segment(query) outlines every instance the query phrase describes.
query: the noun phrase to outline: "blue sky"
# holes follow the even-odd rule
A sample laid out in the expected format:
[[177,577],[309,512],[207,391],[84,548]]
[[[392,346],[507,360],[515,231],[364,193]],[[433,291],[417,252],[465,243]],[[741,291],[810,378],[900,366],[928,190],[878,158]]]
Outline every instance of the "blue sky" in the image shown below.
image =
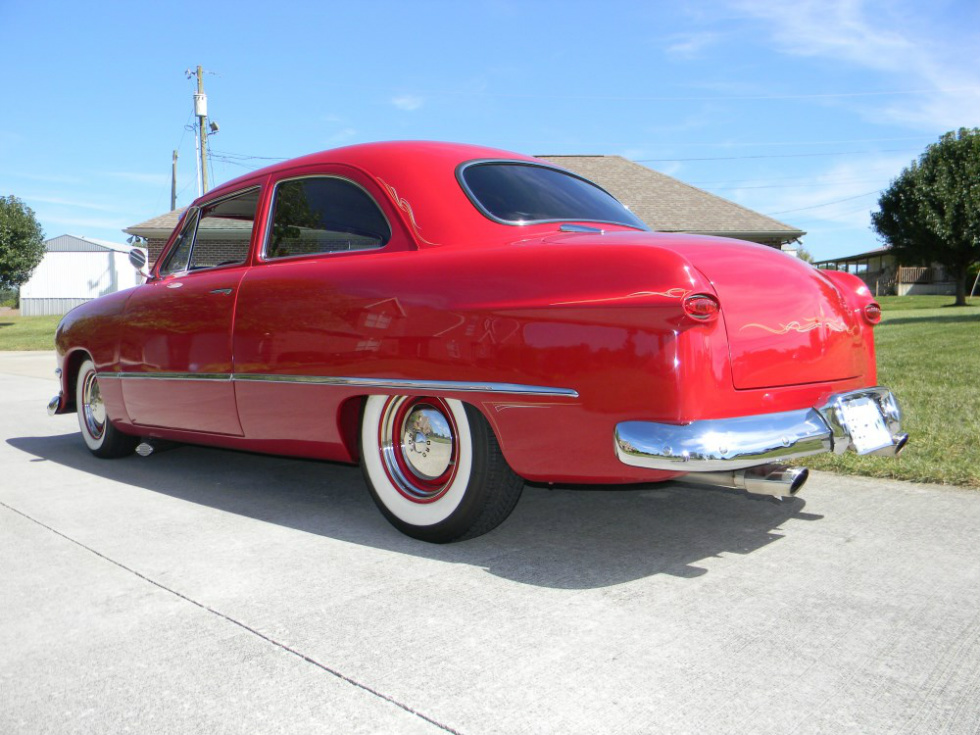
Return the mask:
[[94,3],[0,0],[0,58],[7,82],[0,109],[0,194],[20,197],[34,209],[48,237],[67,233],[123,242],[121,229],[169,210],[171,151],[178,148],[178,205],[187,205],[195,196],[192,96],[195,85],[183,72],[202,64],[211,117],[221,128],[211,139],[214,181],[221,182],[271,161],[352,143],[392,139],[431,139],[479,143],[531,154],[618,154],[808,231],[803,244],[818,259],[860,252],[880,246],[869,224],[880,190],[928,145],[949,129],[980,126],[980,1],[900,0],[653,2],[362,0],[358,2],[238,2]]

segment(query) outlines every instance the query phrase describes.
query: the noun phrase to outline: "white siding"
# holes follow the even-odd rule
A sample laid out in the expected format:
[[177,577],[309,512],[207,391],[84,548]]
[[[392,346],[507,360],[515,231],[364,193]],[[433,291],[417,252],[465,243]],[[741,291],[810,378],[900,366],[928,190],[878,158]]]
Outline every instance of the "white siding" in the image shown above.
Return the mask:
[[92,299],[46,299],[35,298],[21,301],[21,305],[20,312],[21,316],[36,316],[59,315],[67,314],[72,309]]
[[[21,306],[24,313],[66,313],[59,310],[69,305],[73,306],[84,301],[137,285],[141,282],[141,278],[130,264],[126,253],[106,250],[102,252],[48,252],[35,270],[30,280],[21,287],[20,294]],[[40,303],[31,304],[42,300],[49,302],[42,307]]]
[[29,280],[21,289],[21,298],[74,298],[90,299],[140,284],[140,278],[124,253],[105,251],[100,253],[92,252],[48,252]]

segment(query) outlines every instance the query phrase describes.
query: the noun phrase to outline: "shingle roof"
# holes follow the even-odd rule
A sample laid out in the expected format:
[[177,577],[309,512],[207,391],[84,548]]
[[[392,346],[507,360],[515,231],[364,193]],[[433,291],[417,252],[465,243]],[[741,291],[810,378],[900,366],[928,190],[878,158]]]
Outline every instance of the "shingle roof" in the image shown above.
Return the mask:
[[123,231],[131,235],[135,235],[149,239],[158,239],[168,237],[173,230],[186,207],[172,211],[170,211],[135,225],[125,228]]
[[655,230],[667,232],[684,232],[787,242],[803,236],[805,232],[619,156],[593,156],[543,155],[538,157],[574,172],[600,185],[629,207],[631,211]]

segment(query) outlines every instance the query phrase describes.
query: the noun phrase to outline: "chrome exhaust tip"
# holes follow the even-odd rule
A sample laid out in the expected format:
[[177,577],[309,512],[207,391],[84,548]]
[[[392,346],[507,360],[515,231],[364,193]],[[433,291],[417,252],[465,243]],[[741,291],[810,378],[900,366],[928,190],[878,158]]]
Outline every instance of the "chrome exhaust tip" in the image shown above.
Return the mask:
[[808,479],[809,472],[807,468],[791,467],[779,464],[766,464],[737,471],[690,473],[678,478],[679,481],[712,486],[743,490],[749,493],[766,495],[778,498],[796,496]]
[[165,452],[180,446],[178,443],[146,436],[135,449],[135,453],[141,457],[145,458],[150,456],[155,453]]
[[750,468],[744,471],[744,489],[749,493],[779,496],[795,496],[801,489],[808,479],[809,472],[808,468],[798,468],[775,464],[754,468]]
[[893,457],[898,455],[905,448],[910,436],[906,433],[892,435],[892,445],[884,447],[869,453],[871,455]]

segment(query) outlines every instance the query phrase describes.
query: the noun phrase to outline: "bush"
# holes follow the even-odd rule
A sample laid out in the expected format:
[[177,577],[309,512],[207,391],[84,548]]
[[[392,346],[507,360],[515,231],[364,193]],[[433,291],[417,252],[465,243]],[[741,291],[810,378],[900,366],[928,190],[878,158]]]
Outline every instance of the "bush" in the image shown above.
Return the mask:
[[0,289],[0,307],[19,308],[19,291],[16,289]]

